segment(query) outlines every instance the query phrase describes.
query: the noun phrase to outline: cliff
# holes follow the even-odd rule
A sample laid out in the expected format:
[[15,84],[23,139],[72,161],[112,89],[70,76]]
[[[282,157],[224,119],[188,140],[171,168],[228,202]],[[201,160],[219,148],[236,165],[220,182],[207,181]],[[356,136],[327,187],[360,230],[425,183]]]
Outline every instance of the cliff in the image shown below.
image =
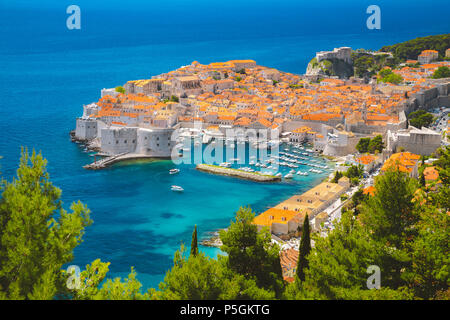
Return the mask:
[[352,76],[354,72],[353,69],[353,65],[343,60],[339,59],[328,59],[317,62],[317,58],[313,58],[307,66],[306,75],[332,76],[337,76],[340,78],[348,78]]

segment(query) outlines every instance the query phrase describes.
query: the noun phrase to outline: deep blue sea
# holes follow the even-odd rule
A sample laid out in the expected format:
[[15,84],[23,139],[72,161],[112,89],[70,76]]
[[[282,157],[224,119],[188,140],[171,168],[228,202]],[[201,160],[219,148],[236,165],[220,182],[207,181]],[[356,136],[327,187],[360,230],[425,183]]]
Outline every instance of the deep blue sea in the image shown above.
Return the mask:
[[[183,166],[181,174],[170,176],[167,172],[174,165],[169,161],[123,164],[101,171],[86,171],[81,166],[92,161],[91,157],[70,141],[68,133],[75,127],[75,118],[82,114],[82,105],[98,100],[101,89],[124,84],[127,80],[146,78],[190,63],[195,60],[205,64],[232,59],[254,59],[261,65],[271,66],[287,72],[304,73],[308,62],[317,51],[343,46],[372,49],[426,35],[448,33],[450,29],[448,14],[450,10],[448,1],[432,1],[425,4],[421,1],[322,1],[320,5],[301,1],[180,1],[162,2],[137,0],[121,1],[49,1],[0,0],[0,156],[0,168],[3,178],[10,179],[15,174],[22,146],[41,151],[48,160],[48,170],[54,183],[63,190],[63,200],[66,207],[80,198],[91,209],[94,222],[86,231],[84,241],[75,251],[75,262],[82,267],[97,258],[111,262],[109,277],[126,276],[134,265],[145,288],[157,286],[171,265],[174,252],[182,242],[189,244],[193,226],[197,224],[200,236],[227,226],[240,206],[250,205],[257,213],[321,181],[321,176],[302,177],[298,183],[260,184],[196,172],[192,166]],[[81,7],[81,30],[67,30],[66,25],[66,7],[75,3]],[[371,4],[378,4],[381,9],[381,30],[367,30],[365,9]],[[169,192],[170,185],[183,185],[185,193]],[[218,250],[201,248],[214,256]]]

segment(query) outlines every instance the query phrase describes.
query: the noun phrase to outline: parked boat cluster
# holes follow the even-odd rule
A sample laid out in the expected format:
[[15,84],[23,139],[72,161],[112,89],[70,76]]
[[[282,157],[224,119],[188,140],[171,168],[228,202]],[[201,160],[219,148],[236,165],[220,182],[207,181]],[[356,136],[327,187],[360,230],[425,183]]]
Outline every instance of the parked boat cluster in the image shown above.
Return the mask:
[[[312,149],[306,148],[300,144],[287,143],[285,148],[277,154],[276,153],[270,154],[267,159],[255,160],[256,156],[251,156],[247,165],[242,167],[235,167],[237,169],[248,172],[260,172],[264,174],[273,175],[287,179],[292,179],[294,175],[303,176],[308,176],[310,173],[321,174],[332,169],[327,165],[319,157]],[[220,163],[220,167],[228,168],[232,167],[234,161],[239,161],[240,159],[236,158],[232,158],[227,162]],[[287,169],[292,169],[288,173],[283,175],[280,171],[283,167]],[[306,166],[310,167],[308,171],[296,170],[302,166]]]

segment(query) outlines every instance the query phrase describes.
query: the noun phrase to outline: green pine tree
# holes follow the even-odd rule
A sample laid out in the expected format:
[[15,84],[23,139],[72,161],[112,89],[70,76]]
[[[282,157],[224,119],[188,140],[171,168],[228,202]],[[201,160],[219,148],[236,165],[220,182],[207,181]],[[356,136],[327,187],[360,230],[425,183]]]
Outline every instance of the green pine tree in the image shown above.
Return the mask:
[[197,226],[195,225],[192,235],[191,247],[191,251],[190,252],[191,256],[196,256],[198,253],[198,249],[197,232]]
[[284,286],[283,281],[279,253],[279,247],[271,243],[271,235],[267,227],[259,231],[256,225],[252,223],[254,218],[254,214],[251,209],[243,207],[236,213],[236,217],[227,230],[220,230],[220,238],[223,244],[221,250],[227,253],[227,268],[233,272],[243,276],[247,279],[255,280],[258,287],[264,289],[273,290],[278,298]]
[[305,271],[308,267],[308,260],[307,256],[308,256],[311,250],[310,228],[309,219],[308,215],[306,214],[303,225],[301,241],[300,242],[299,255],[296,273],[298,277],[301,281],[305,281]]
[[22,150],[22,155],[16,177],[10,182],[2,181],[1,185],[0,208],[0,299],[52,299],[59,293],[65,293],[66,274],[61,270],[63,265],[73,260],[73,249],[82,242],[85,227],[91,223],[88,208],[80,202],[72,204],[70,213],[63,209],[61,199],[61,191],[50,182],[46,167],[46,161],[41,155],[34,153],[30,156],[26,150]]

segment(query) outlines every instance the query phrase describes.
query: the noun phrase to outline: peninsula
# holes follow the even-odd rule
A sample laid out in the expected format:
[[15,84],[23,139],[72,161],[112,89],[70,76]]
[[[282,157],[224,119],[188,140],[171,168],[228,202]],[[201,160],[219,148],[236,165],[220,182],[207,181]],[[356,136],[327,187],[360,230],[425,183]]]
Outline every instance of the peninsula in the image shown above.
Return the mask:
[[[438,59],[437,51],[425,50],[414,61],[406,60],[394,68],[385,66],[371,78],[311,72],[304,75],[297,75],[258,65],[254,60],[235,60],[204,65],[196,61],[172,71],[146,79],[130,81],[116,88],[102,89],[99,101],[83,106],[83,115],[76,120],[76,128],[72,133],[72,139],[85,143],[87,149],[99,151],[101,155],[113,158],[103,161],[107,163],[129,158],[169,158],[180,143],[172,137],[175,129],[192,130],[194,126],[199,127],[202,135],[221,136],[229,128],[268,130],[282,141],[311,144],[314,151],[330,156],[343,156],[353,153],[360,139],[382,135],[387,143],[387,147],[383,154],[384,159],[401,148],[420,154],[430,154],[441,144],[441,133],[421,128],[408,127],[408,115],[417,110],[450,105],[450,82],[448,78],[433,80],[433,74],[440,68],[449,68],[450,61]],[[319,64],[329,60],[353,66],[355,53],[351,48],[343,48],[318,52],[315,59]],[[380,56],[380,52],[364,52],[365,56]],[[101,163],[89,167],[102,168]]]

